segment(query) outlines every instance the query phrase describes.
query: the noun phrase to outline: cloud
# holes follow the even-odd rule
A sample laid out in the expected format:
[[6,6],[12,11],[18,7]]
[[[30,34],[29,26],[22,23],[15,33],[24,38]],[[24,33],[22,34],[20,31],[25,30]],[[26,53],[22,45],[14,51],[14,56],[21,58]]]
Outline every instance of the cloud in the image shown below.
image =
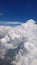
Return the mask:
[[10,21],[0,21],[1,23],[0,24],[9,25],[13,25],[11,24],[17,25],[22,23],[20,22],[14,21],[16,22]]
[[[37,25],[34,20],[31,19],[30,20],[27,20],[27,22],[26,23],[23,23],[20,26],[14,27],[14,28],[9,26],[0,26],[0,57],[1,59],[6,59],[7,60],[8,57],[11,59],[10,62],[12,65],[37,65]],[[5,56],[7,56],[5,57]],[[7,58],[6,57],[7,57]]]

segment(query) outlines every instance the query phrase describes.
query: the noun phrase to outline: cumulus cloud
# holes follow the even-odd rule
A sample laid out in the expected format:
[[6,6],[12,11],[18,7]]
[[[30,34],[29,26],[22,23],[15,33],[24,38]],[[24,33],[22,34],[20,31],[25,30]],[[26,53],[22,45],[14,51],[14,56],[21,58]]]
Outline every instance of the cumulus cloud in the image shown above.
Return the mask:
[[[13,65],[37,65],[37,25],[34,20],[30,19],[29,21],[28,19],[26,23],[22,23],[21,25],[14,28],[9,26],[0,26],[0,57],[1,59],[5,59],[7,57],[6,61],[9,57],[10,61],[10,63]],[[6,57],[5,58],[5,56],[6,56]]]

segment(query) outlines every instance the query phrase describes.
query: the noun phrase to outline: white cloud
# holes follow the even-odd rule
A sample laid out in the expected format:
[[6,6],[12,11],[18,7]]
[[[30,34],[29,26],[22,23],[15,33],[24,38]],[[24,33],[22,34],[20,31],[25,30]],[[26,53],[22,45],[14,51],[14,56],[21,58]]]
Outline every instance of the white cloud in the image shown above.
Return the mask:
[[[11,61],[11,64],[13,65],[14,64],[14,65],[37,65],[37,24],[35,24],[35,21],[31,19],[26,22],[26,23],[24,23],[19,26],[18,26],[14,28],[9,26],[0,26],[0,58],[4,59],[7,52],[9,55],[12,55],[12,56],[10,56],[10,57],[12,61]],[[10,52],[10,48],[12,51]],[[16,59],[14,60],[13,57]],[[13,53],[14,55],[12,55]],[[12,56],[14,56],[12,57]],[[9,52],[10,52],[10,53]],[[11,53],[11,54],[10,54]],[[34,63],[35,62],[35,63]]]

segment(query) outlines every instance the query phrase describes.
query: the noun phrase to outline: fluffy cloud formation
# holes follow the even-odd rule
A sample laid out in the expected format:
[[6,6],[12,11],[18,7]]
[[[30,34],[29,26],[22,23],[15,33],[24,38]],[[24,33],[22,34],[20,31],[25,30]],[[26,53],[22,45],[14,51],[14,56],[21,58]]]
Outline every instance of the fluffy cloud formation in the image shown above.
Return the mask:
[[0,26],[0,59],[5,59],[7,56],[7,59],[10,59],[10,64],[13,65],[37,65],[37,25],[34,20],[31,19],[29,20],[25,23],[23,23],[20,25],[14,28],[13,27],[5,26]]

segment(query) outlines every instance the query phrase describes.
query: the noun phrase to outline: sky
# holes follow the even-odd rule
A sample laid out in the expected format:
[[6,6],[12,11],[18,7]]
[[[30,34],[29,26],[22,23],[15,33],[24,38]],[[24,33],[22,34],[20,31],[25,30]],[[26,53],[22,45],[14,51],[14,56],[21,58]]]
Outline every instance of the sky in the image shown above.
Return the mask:
[[37,21],[37,0],[0,0],[0,23],[3,23],[3,21],[6,22],[10,22],[8,21],[12,22],[16,21],[15,22],[17,21],[18,22],[24,22],[29,19],[35,19],[33,20]]

